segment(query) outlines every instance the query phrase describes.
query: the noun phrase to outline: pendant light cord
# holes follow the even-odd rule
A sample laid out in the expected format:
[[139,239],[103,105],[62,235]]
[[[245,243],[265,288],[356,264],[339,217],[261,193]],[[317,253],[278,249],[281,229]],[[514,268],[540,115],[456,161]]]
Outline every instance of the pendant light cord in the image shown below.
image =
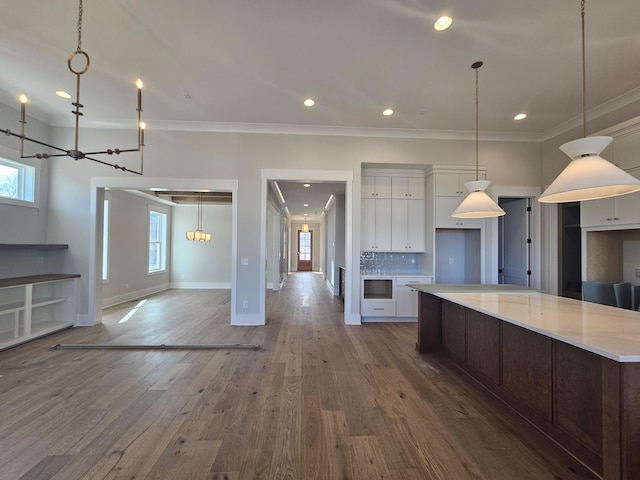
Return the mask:
[[479,180],[479,172],[478,174],[479,166],[478,162],[479,152],[478,154],[479,148],[479,105],[478,96],[479,86],[478,88],[479,82],[479,75],[478,68],[475,69],[476,77],[476,86],[475,109],[476,136],[475,144],[476,176],[476,181]]
[[585,42],[585,0],[581,0],[581,13],[582,51],[582,89],[583,99],[582,103],[583,111],[583,137],[587,138],[587,124],[586,101],[586,65]]
[[478,100],[479,96],[479,76],[478,69],[483,65],[483,61],[476,61],[471,66],[475,71],[476,78],[475,79],[475,85],[476,89],[475,94],[475,118],[476,128],[475,151],[476,179],[477,182],[479,179],[479,166],[478,162],[479,154],[478,156],[479,146],[479,112],[478,114],[479,106],[478,108],[479,102]]

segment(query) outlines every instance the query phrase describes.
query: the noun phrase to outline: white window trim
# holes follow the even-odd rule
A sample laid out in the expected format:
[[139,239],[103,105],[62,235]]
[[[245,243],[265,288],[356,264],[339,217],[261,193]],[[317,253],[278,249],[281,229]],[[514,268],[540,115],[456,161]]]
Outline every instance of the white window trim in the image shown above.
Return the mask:
[[[168,272],[169,252],[170,224],[170,211],[168,208],[155,204],[153,205],[149,204],[147,210],[147,216],[146,220],[147,230],[147,253],[145,262],[147,274],[149,276],[153,275],[164,274]],[[164,254],[164,265],[162,269],[150,271],[149,268],[149,246],[150,226],[149,217],[152,212],[163,214],[166,216],[165,229]]]
[[34,201],[28,201],[17,199],[0,196],[0,204],[18,206],[32,208],[40,208],[39,197],[41,177],[41,160],[37,159],[21,159],[19,153],[19,152],[0,146],[0,159],[6,160],[31,167],[35,168],[34,175]]

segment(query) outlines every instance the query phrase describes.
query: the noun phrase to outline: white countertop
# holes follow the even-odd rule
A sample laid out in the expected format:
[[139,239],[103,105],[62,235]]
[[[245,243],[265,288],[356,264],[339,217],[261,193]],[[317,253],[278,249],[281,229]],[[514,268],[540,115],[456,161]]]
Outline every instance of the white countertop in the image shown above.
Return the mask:
[[510,292],[447,292],[430,291],[439,297],[564,342],[619,362],[640,362],[640,312],[602,305],[531,291]]

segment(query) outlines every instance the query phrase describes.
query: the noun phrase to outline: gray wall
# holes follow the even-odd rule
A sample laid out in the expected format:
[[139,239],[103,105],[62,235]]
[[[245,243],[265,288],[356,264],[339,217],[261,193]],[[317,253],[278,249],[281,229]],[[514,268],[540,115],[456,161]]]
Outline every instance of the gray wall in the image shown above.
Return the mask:
[[[354,214],[352,221],[353,237],[350,245],[344,247],[351,252],[352,264],[347,266],[354,275],[358,268],[359,249],[360,175],[361,163],[428,165],[475,165],[475,144],[472,138],[461,140],[422,138],[395,138],[348,136],[170,131],[156,131],[150,121],[146,137],[145,176],[163,178],[238,179],[237,204],[238,225],[237,238],[237,257],[249,259],[249,265],[239,266],[237,272],[235,305],[237,309],[246,300],[249,306],[244,313],[258,317],[264,312],[260,302],[264,278],[260,278],[262,249],[260,236],[256,234],[256,228],[261,225],[262,185],[261,172],[263,168],[275,169],[348,171],[353,173],[352,210]],[[90,256],[89,231],[92,216],[90,180],[92,176],[132,177],[132,175],[88,162],[61,158],[50,161],[49,216],[45,235],[48,241],[70,243],[66,267],[81,274],[79,312],[88,313]],[[487,166],[487,175],[493,186],[538,186],[548,183],[563,166],[557,165],[556,160],[568,163],[557,150],[560,139],[552,139],[541,144],[537,142],[480,141],[480,163]],[[87,150],[129,146],[135,143],[135,131],[84,129],[81,136],[81,148]],[[552,207],[544,207],[543,288],[553,283],[557,254],[554,250],[557,238]],[[616,114],[606,115],[601,123],[612,124],[640,115],[640,101]],[[71,144],[72,129],[51,128],[51,140],[57,145]],[[350,314],[358,314],[358,285],[354,281]],[[0,125],[17,118],[17,109],[7,116],[4,108],[0,114]],[[34,227],[23,227],[18,215],[12,221],[20,232]],[[17,146],[11,139],[1,138],[0,144]],[[574,131],[562,137],[575,138]],[[42,233],[38,232],[33,238],[41,239]],[[24,236],[13,232],[12,238]]]

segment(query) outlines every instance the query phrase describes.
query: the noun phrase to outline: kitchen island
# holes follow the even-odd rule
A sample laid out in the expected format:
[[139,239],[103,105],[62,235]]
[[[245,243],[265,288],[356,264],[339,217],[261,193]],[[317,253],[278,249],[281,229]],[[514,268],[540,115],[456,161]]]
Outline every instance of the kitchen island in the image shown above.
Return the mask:
[[524,287],[501,285],[435,285],[412,286],[419,291],[418,352],[443,352],[472,377],[604,479],[640,479],[640,313],[546,294]]

